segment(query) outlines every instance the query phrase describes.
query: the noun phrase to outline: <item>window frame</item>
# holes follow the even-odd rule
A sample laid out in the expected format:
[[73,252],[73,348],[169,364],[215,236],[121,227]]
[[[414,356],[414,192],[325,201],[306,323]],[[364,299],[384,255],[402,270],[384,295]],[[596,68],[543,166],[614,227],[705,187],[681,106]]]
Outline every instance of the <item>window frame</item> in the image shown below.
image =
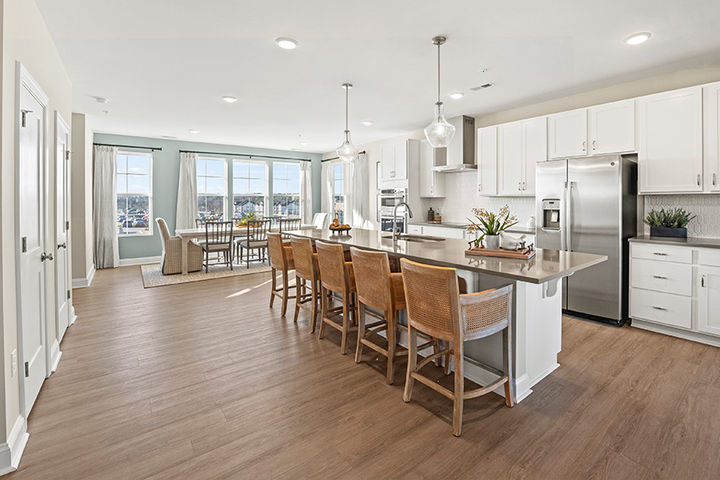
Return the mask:
[[[270,199],[269,188],[270,177],[269,172],[269,166],[267,161],[254,160],[251,158],[231,158],[232,171],[230,180],[231,192],[231,202],[232,210],[231,215],[233,220],[235,220],[235,196],[245,196],[262,197],[263,201],[263,209],[262,216],[264,217],[268,216],[268,210],[271,203]],[[235,180],[238,179],[251,181],[252,177],[236,177],[235,168],[236,163],[246,163],[252,165],[262,165],[264,168],[264,191],[261,195],[255,194],[243,194],[235,191]]]
[[[223,177],[224,193],[222,194],[200,193],[199,186],[196,195],[196,204],[201,196],[206,197],[213,197],[222,196],[223,200],[222,215],[222,221],[227,221],[228,217],[228,198],[229,194],[228,183],[228,158],[224,157],[218,157],[207,155],[199,155],[196,161],[204,160],[221,161],[223,164],[224,172]],[[202,175],[197,175],[197,164],[196,166],[196,185],[199,185],[200,177],[209,178],[221,178],[216,176]],[[207,174],[207,167],[205,170]]]
[[342,177],[341,179],[343,184],[342,201],[343,206],[342,213],[343,211],[343,216],[342,220],[339,220],[340,224],[345,223],[346,218],[347,204],[347,196],[345,191],[345,187],[346,173],[345,166],[342,162],[332,163],[331,167],[333,168],[332,181],[332,200],[333,198],[332,206],[333,218],[335,218],[335,214],[336,210],[335,208],[336,202],[335,198],[338,196],[341,196],[336,193],[336,183],[340,180],[335,176],[339,166],[342,172]]
[[[153,212],[154,208],[153,195],[153,166],[154,156],[152,151],[148,152],[128,150],[118,150],[116,154],[115,182],[116,188],[115,197],[115,207],[117,211],[117,197],[121,195],[128,196],[148,196],[148,227],[147,232],[141,233],[121,233],[118,225],[116,235],[121,238],[154,236],[154,217]],[[147,176],[149,177],[149,194],[127,192],[119,193],[117,190],[118,176],[119,173],[117,163],[119,155],[137,155],[144,156],[149,158],[149,172]],[[126,170],[124,174],[128,175],[126,165]],[[127,212],[127,202],[125,211]]]
[[[268,180],[272,182],[272,194],[271,205],[269,205],[271,216],[275,217],[274,208],[274,201],[276,194],[274,186],[275,176],[275,165],[279,164],[297,166],[298,168],[298,194],[282,194],[277,196],[297,196],[298,200],[298,213],[297,218],[301,218],[304,206],[304,200],[302,197],[302,167],[299,161],[274,160],[272,163],[272,178]],[[295,216],[287,216],[287,218],[296,218]],[[280,179],[281,180],[289,180],[288,178]]]

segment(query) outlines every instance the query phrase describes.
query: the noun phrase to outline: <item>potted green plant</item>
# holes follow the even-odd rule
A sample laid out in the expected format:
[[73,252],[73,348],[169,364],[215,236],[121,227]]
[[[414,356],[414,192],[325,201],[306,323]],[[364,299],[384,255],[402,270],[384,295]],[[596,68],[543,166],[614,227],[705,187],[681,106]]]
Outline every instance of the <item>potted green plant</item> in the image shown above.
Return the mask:
[[519,223],[516,217],[511,215],[509,211],[509,207],[506,205],[496,213],[490,210],[473,208],[472,212],[476,220],[468,219],[471,224],[468,228],[468,232],[481,232],[481,234],[474,242],[476,249],[484,239],[485,248],[489,250],[498,250],[500,246],[500,233]]
[[662,208],[659,210],[652,209],[643,221],[650,226],[651,236],[684,238],[687,238],[687,224],[697,216],[681,208],[674,208],[666,209]]

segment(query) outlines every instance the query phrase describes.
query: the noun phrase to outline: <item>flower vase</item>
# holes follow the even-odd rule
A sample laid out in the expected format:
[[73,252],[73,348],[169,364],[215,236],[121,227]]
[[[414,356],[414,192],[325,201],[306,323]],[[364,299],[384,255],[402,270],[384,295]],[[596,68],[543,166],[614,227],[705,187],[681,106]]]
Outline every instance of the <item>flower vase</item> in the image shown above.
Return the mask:
[[485,235],[484,239],[485,247],[486,249],[491,250],[498,250],[500,247],[500,236],[498,235]]

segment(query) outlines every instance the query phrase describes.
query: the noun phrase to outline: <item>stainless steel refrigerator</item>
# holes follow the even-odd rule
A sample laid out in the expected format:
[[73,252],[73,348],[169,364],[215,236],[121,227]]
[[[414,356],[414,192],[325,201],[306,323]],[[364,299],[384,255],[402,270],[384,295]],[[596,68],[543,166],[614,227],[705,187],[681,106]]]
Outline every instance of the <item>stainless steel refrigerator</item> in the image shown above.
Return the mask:
[[637,164],[635,156],[608,155],[545,162],[536,164],[536,195],[537,247],[607,255],[607,261],[576,273],[564,279],[563,308],[567,311],[616,324],[622,324],[628,317],[628,239],[636,234],[637,224]]

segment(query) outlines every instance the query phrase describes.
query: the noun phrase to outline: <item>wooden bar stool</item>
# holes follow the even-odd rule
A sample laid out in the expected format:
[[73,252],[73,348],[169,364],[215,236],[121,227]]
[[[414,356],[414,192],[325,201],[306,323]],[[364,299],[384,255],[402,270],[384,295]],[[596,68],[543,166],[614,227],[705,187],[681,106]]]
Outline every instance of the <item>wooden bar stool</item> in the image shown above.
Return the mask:
[[[294,321],[297,322],[299,312],[301,308],[311,314],[311,328],[310,333],[314,333],[316,328],[316,322],[319,303],[320,287],[320,275],[318,261],[318,255],[313,252],[312,240],[306,238],[292,237],[290,241],[292,249],[296,275],[296,300],[294,317]],[[310,287],[310,293],[307,292],[307,285],[309,281]],[[308,302],[312,303],[308,306]]]
[[[357,346],[355,356],[356,363],[360,363],[363,351],[363,346],[367,346],[387,358],[387,366],[386,379],[388,384],[392,384],[394,377],[394,360],[396,356],[407,355],[407,349],[398,350],[398,328],[407,328],[398,324],[398,311],[406,309],[404,291],[401,273],[392,273],[389,258],[386,253],[363,250],[350,247],[357,291],[356,295],[358,326]],[[380,344],[373,342],[371,336],[386,331],[387,348],[383,348]],[[420,351],[430,345],[438,347],[436,340],[428,338],[430,342],[419,347]],[[376,318],[380,320],[366,325],[365,320],[366,314]],[[379,315],[365,308],[367,306],[384,312]]]
[[[511,349],[512,342],[511,319],[512,285],[498,289],[469,294],[460,294],[455,269],[429,266],[402,258],[401,265],[408,315],[409,354],[405,388],[403,397],[405,402],[411,401],[414,380],[418,380],[454,401],[453,414],[453,434],[459,437],[462,431],[463,400],[481,396],[504,384],[506,405],[511,408],[515,402]],[[464,392],[463,359],[463,342],[486,337],[501,331],[503,332],[503,371],[486,366],[501,377],[489,386]],[[418,372],[436,356],[451,353],[454,360],[454,392]],[[446,341],[446,349],[435,353],[417,364],[417,334],[418,330]]]
[[[332,244],[316,241],[316,245],[320,275],[321,293],[320,297],[321,305],[321,320],[319,338],[323,339],[326,324],[340,331],[342,335],[341,344],[341,351],[343,355],[347,353],[348,333],[356,329],[350,326],[350,317],[354,315],[355,307],[354,298],[356,290],[352,262],[346,262],[342,245]],[[331,293],[342,295],[342,306],[330,308]],[[341,315],[341,322],[334,320]]]
[[[281,297],[282,303],[281,316],[285,318],[288,300],[297,297],[289,295],[289,289],[298,287],[295,285],[289,285],[289,272],[295,268],[293,258],[293,253],[289,244],[283,243],[281,234],[277,233],[269,233],[267,236],[269,257],[272,273],[271,296],[269,305],[272,309],[275,296]],[[282,271],[282,286],[277,288],[277,270]]]

